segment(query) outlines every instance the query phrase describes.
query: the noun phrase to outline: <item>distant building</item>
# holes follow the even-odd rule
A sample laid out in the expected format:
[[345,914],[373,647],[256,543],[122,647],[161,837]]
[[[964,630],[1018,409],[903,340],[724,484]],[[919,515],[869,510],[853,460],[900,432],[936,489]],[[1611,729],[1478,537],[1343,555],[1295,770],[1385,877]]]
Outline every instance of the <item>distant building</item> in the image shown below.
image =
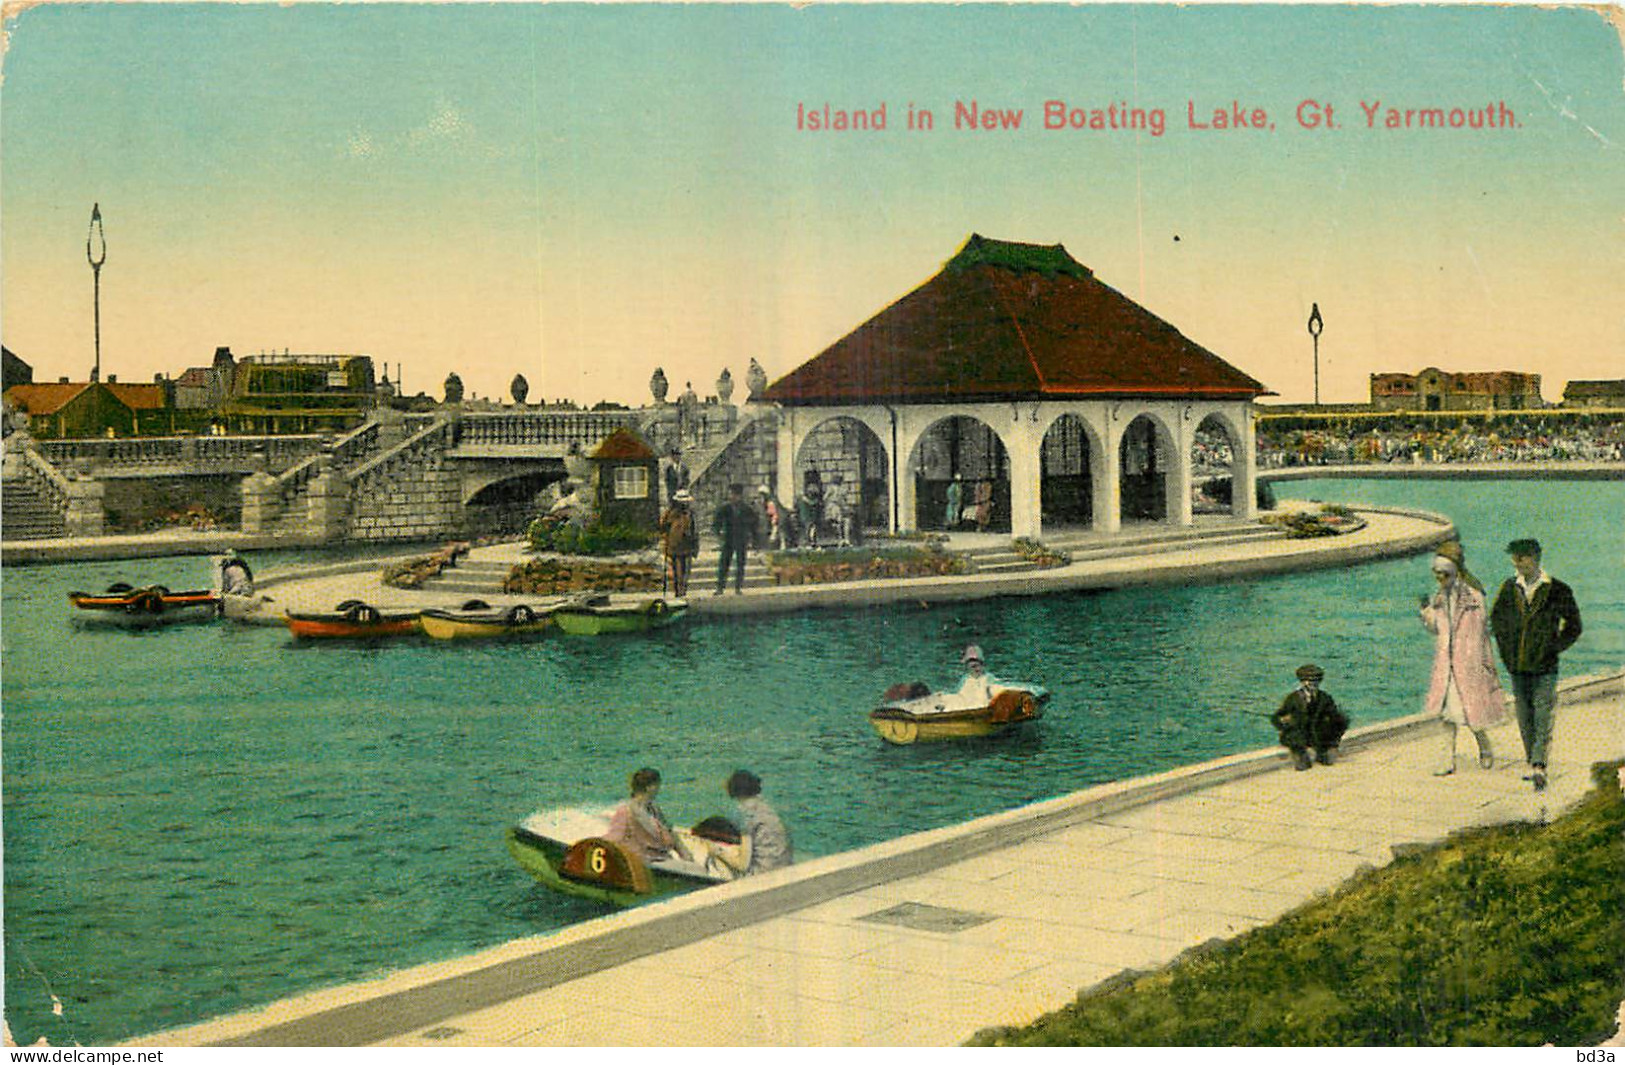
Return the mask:
[[0,362],[3,362],[3,369],[0,369],[0,392],[10,389],[13,385],[33,383],[33,370],[31,365],[14,354],[10,349],[0,346]]
[[1429,367],[1416,374],[1388,373],[1370,375],[1371,408],[1380,411],[1471,411],[1520,410],[1544,407],[1540,394],[1540,375],[1508,371],[1452,373]]
[[[347,430],[362,422],[377,402],[373,363],[369,355],[307,354],[284,352],[243,357],[234,364],[227,396],[220,409],[230,432],[249,434],[290,434]],[[216,371],[223,365],[222,354],[229,360],[229,349],[219,349],[216,356]]]
[[173,408],[168,404],[165,384],[120,384],[113,375],[105,382],[70,382],[64,379],[54,384],[18,384],[6,390],[3,397],[8,408],[27,415],[29,433],[37,439],[56,439],[117,436],[161,435],[174,431]]
[[183,410],[217,410],[224,404],[229,394],[234,377],[236,365],[229,347],[218,347],[211,366],[189,368],[174,382],[176,407]]
[[1565,407],[1625,409],[1625,380],[1594,380],[1580,381],[1570,380],[1565,389],[1562,402]]

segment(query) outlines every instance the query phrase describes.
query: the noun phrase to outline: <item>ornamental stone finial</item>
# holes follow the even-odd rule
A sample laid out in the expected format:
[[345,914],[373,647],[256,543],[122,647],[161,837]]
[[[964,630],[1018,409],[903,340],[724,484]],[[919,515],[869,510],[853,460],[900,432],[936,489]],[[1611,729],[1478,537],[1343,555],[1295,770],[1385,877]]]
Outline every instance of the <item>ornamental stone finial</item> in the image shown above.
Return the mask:
[[716,383],[718,397],[721,403],[725,405],[729,403],[734,389],[734,384],[729,370],[724,367]]
[[650,378],[649,386],[652,395],[657,405],[664,404],[669,390],[669,383],[662,367],[657,367]]

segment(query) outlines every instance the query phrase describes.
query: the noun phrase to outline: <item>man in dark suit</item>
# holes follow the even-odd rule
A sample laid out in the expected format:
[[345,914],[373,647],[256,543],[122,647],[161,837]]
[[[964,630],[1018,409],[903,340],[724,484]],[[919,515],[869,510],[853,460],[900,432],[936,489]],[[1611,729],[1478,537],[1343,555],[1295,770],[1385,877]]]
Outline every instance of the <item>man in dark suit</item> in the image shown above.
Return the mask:
[[1541,566],[1541,545],[1535,539],[1517,539],[1506,546],[1516,574],[1502,583],[1491,611],[1490,626],[1511,681],[1517,720],[1531,772],[1525,779],[1531,780],[1536,791],[1545,790],[1547,755],[1552,731],[1559,655],[1573,645],[1582,633],[1581,617],[1571,587],[1550,577]]
[[1331,695],[1318,689],[1325,673],[1318,665],[1307,664],[1297,668],[1296,675],[1301,685],[1287,695],[1279,708],[1270,718],[1278,730],[1281,743],[1293,754],[1295,770],[1308,770],[1314,764],[1309,753],[1312,747],[1322,765],[1334,765],[1341,738],[1349,723],[1348,718],[1340,711]]

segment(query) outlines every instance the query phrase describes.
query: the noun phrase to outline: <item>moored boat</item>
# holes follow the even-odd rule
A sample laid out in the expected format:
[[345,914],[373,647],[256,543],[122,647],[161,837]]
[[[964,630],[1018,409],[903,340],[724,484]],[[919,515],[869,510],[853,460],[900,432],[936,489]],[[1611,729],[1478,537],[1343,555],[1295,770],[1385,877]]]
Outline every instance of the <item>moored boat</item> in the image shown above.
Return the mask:
[[616,603],[607,594],[588,599],[569,602],[557,608],[552,615],[559,629],[568,635],[597,635],[613,633],[643,632],[670,624],[683,615],[688,606],[686,600],[661,597],[640,597]]
[[420,632],[418,611],[388,613],[358,600],[348,600],[339,604],[329,613],[298,613],[290,611],[283,616],[294,637],[304,639],[327,639],[372,640],[411,635]]
[[869,720],[876,732],[889,743],[903,745],[924,741],[993,736],[1014,730],[1027,723],[1042,718],[1042,706],[1050,700],[1050,693],[1041,686],[1023,683],[1002,683],[994,687],[991,699],[985,703],[969,700],[954,693],[922,691],[923,685],[899,686],[888,691],[883,705],[870,713]]
[[419,617],[423,632],[432,638],[443,640],[508,638],[540,634],[555,626],[551,607],[536,607],[520,604],[505,608],[490,608],[481,602],[476,608],[466,604],[463,610],[425,609]]
[[114,625],[122,627],[143,627],[184,622],[209,621],[218,616],[221,600],[216,593],[206,590],[172,592],[161,584],[136,588],[124,583],[116,583],[100,594],[75,591],[69,593],[70,602],[77,609],[76,620],[89,625]]
[[652,901],[663,897],[729,881],[734,874],[714,856],[719,849],[738,845],[710,827],[720,819],[709,819],[691,830],[676,830],[696,862],[676,856],[648,863],[628,848],[604,837],[609,828],[610,811],[570,808],[534,814],[507,831],[507,847],[519,865],[552,891],[624,907]]

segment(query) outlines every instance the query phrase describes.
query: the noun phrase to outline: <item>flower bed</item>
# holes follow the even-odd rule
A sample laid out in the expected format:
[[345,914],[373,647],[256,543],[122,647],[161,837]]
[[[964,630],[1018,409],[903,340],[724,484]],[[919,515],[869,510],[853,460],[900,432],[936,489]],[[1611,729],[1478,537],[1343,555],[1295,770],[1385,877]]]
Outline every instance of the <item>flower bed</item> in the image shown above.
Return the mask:
[[591,560],[575,557],[534,559],[514,567],[504,582],[504,591],[508,593],[550,596],[586,591],[619,592],[658,592],[662,586],[662,572],[657,566],[641,563]]
[[1018,556],[1033,563],[1039,568],[1051,568],[1068,565],[1072,560],[1070,555],[1065,552],[1047,547],[1040,542],[1026,537],[1020,537],[1013,541],[1012,548]]
[[863,580],[928,576],[957,575],[970,572],[969,562],[962,556],[931,547],[903,547],[872,550],[818,550],[777,552],[767,555],[767,568],[778,585],[792,585],[845,582]]
[[1365,527],[1367,523],[1347,508],[1333,504],[1326,504],[1319,512],[1301,511],[1290,511],[1280,514],[1272,514],[1259,519],[1262,524],[1277,526],[1284,529],[1288,538],[1295,539],[1323,537],[1351,533]]
[[446,568],[455,566],[457,560],[468,553],[470,546],[467,542],[454,542],[429,555],[417,557],[387,567],[382,571],[381,580],[386,586],[407,589],[420,588],[425,582],[437,576]]

